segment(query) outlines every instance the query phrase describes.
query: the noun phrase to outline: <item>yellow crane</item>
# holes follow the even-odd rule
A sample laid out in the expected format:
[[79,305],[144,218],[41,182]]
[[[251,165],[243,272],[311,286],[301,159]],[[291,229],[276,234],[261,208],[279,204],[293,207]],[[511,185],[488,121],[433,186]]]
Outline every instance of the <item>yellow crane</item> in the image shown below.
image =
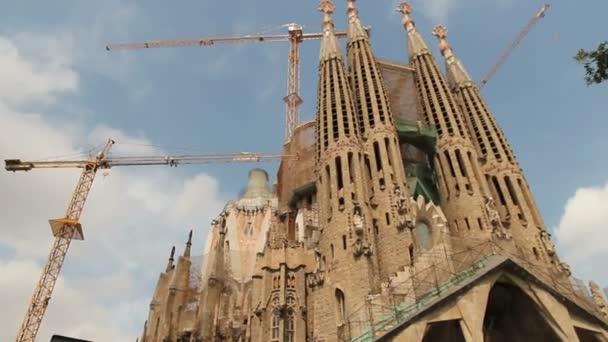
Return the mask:
[[482,89],[493,76],[502,65],[508,58],[513,51],[530,31],[541,19],[545,17],[547,11],[550,7],[551,4],[545,3],[542,7],[529,21],[499,58],[498,60],[490,69],[479,84],[479,88]]
[[245,152],[235,153],[192,155],[126,157],[108,158],[110,149],[116,143],[110,139],[96,156],[86,160],[24,161],[17,159],[5,160],[5,170],[15,172],[43,168],[81,168],[82,172],[73,195],[70,201],[64,217],[56,219],[49,220],[52,232],[55,237],[50,253],[39,280],[16,338],[16,342],[34,342],[37,334],[68,250],[72,240],[80,240],[84,238],[81,224],[79,220],[89,193],[98,170],[122,166],[140,166],[163,165],[174,167],[183,164],[225,163],[236,162],[258,162],[278,160],[293,160],[298,158],[294,155],[276,154]]
[[[111,44],[106,46],[106,51],[117,50],[122,50],[195,46],[203,47],[229,43],[258,42],[290,41],[290,49],[288,61],[287,95],[283,98],[287,107],[286,120],[285,143],[291,141],[292,135],[300,120],[299,106],[303,103],[300,93],[300,43],[307,40],[315,40],[323,37],[323,33],[304,33],[302,24],[291,23],[280,26],[287,29],[288,34],[278,35],[271,35],[259,34],[230,37],[207,37],[180,39],[160,40],[131,43]],[[347,32],[339,31],[334,34],[339,38],[343,38],[347,36]],[[365,28],[369,33],[369,28]]]

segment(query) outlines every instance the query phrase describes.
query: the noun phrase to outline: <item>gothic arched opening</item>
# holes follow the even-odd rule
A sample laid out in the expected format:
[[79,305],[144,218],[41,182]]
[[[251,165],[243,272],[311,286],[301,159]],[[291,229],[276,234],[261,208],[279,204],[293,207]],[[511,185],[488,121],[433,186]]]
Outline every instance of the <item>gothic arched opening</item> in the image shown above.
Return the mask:
[[424,337],[422,342],[431,342],[435,341],[450,342],[466,342],[460,325],[460,320],[449,320],[445,321],[429,323],[426,328]]
[[513,285],[505,283],[496,283],[490,292],[486,309],[483,328],[484,337],[484,341],[489,342],[548,341],[559,341],[560,339],[552,329],[543,316],[535,303],[519,288]]

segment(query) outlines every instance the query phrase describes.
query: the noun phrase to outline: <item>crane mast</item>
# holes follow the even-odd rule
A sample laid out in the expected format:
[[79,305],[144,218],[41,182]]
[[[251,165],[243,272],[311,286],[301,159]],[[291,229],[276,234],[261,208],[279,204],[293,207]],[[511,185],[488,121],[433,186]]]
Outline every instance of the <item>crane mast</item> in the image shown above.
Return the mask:
[[100,162],[108,153],[115,141],[109,140],[97,157],[84,166],[72,198],[65,213],[65,217],[49,221],[55,238],[48,258],[32,298],[28,307],[27,312],[18,332],[16,342],[34,342],[54,288],[72,239],[83,239],[82,228],[79,221],[83,208],[92,185]]
[[[282,35],[248,35],[233,37],[204,37],[185,39],[158,40],[152,41],[130,43],[112,44],[106,46],[106,51],[117,50],[148,49],[149,48],[166,48],[190,46],[211,46],[219,44],[249,42],[257,42],[290,41],[290,50],[288,61],[287,94],[283,99],[286,104],[286,122],[284,143],[290,142],[295,129],[299,122],[299,108],[303,101],[300,94],[300,44],[304,41],[322,39],[323,33],[304,33],[302,25],[295,23],[290,23],[282,26],[287,28],[288,34]],[[335,32],[336,37],[344,39],[347,35],[346,31]]]
[[546,11],[550,8],[550,4],[546,3],[542,7],[538,13],[533,17],[530,20],[511,43],[505,52],[500,56],[498,60],[490,69],[479,84],[479,88],[482,89],[493,76],[502,65],[508,58],[513,51],[536,24],[541,19],[546,15]]
[[19,330],[16,338],[16,342],[34,342],[50,300],[55,285],[72,240],[80,240],[84,238],[82,227],[79,221],[98,169],[108,169],[118,166],[138,166],[167,165],[173,167],[183,164],[198,164],[224,162],[254,162],[278,160],[292,160],[297,159],[297,155],[269,154],[247,152],[199,155],[159,156],[108,158],[108,154],[115,142],[110,139],[96,157],[88,160],[81,160],[67,161],[63,160],[53,161],[22,161],[18,159],[5,160],[5,167],[7,171],[29,171],[35,168],[83,168],[80,177],[65,214],[63,218],[49,220],[53,234],[55,238],[49,255]]
[[286,125],[285,140],[286,143],[290,142],[296,127],[299,122],[299,107],[303,102],[300,96],[300,57],[299,46],[302,41],[303,32],[302,30],[302,26],[294,23],[295,24],[289,24],[288,29],[290,37],[290,49],[288,67],[288,77],[287,96],[283,99],[286,103],[287,119]]

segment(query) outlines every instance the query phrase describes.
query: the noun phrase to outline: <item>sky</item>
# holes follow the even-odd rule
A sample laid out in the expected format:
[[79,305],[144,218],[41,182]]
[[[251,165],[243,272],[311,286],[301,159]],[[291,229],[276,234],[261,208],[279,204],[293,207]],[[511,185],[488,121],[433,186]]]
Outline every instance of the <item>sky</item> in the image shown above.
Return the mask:
[[[259,32],[282,33],[281,24],[293,22],[304,24],[307,32],[319,32],[321,20],[316,1],[270,0],[181,1],[177,2],[121,0],[92,1],[60,0],[49,2],[3,0],[0,21],[0,158],[38,159],[87,153],[100,147],[109,137],[117,140],[113,156],[128,155],[230,152],[279,152],[283,142],[288,44],[283,42],[238,44],[208,47],[105,52],[104,46],[111,43],[156,39],[253,34]],[[608,9],[608,3],[600,0],[557,1],[483,90],[484,96],[505,132],[528,179],[547,226],[552,230],[561,258],[572,265],[575,276],[608,286],[608,270],[602,261],[608,259],[608,145],[607,84],[586,87],[582,67],[572,59],[578,48],[592,48],[607,37],[598,27]],[[275,175],[277,164],[259,165],[209,165],[174,168],[117,168],[98,176],[81,219],[86,240],[73,242],[41,330],[40,341],[48,340],[54,333],[100,341],[134,341],[142,328],[156,281],[174,244],[182,252],[189,229],[194,229],[194,253],[202,251],[210,220],[245,187],[248,169],[260,165]],[[0,172],[0,303],[0,341],[13,339],[53,240],[46,220],[62,216],[78,177],[78,170],[35,170],[25,174]],[[489,0],[411,0],[418,29],[439,57],[431,30],[437,23],[448,26],[450,44],[474,78],[480,80],[521,28],[541,7],[542,1]],[[363,22],[372,27],[372,44],[377,57],[406,63],[405,34],[395,9],[397,1],[358,1]],[[316,102],[318,41],[302,45],[302,120],[312,120]],[[346,27],[346,1],[336,1],[336,28]]]

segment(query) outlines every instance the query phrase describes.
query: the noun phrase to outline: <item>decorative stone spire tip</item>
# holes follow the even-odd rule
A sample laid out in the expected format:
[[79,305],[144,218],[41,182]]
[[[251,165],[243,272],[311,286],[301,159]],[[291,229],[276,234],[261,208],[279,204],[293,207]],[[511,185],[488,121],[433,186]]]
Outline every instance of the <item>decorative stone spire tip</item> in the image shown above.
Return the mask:
[[411,31],[415,30],[415,22],[411,19],[412,7],[409,3],[405,2],[403,2],[398,5],[397,11],[401,13],[402,13],[402,22],[408,31],[408,32]]
[[446,38],[447,38],[448,31],[446,27],[442,25],[438,25],[432,31],[433,35],[437,37],[439,41],[438,45],[441,52],[445,57],[448,57],[452,55],[452,50]]
[[191,252],[192,240],[192,236],[193,232],[194,231],[190,230],[187,243],[186,242],[186,247],[184,253],[184,257],[190,257]]

